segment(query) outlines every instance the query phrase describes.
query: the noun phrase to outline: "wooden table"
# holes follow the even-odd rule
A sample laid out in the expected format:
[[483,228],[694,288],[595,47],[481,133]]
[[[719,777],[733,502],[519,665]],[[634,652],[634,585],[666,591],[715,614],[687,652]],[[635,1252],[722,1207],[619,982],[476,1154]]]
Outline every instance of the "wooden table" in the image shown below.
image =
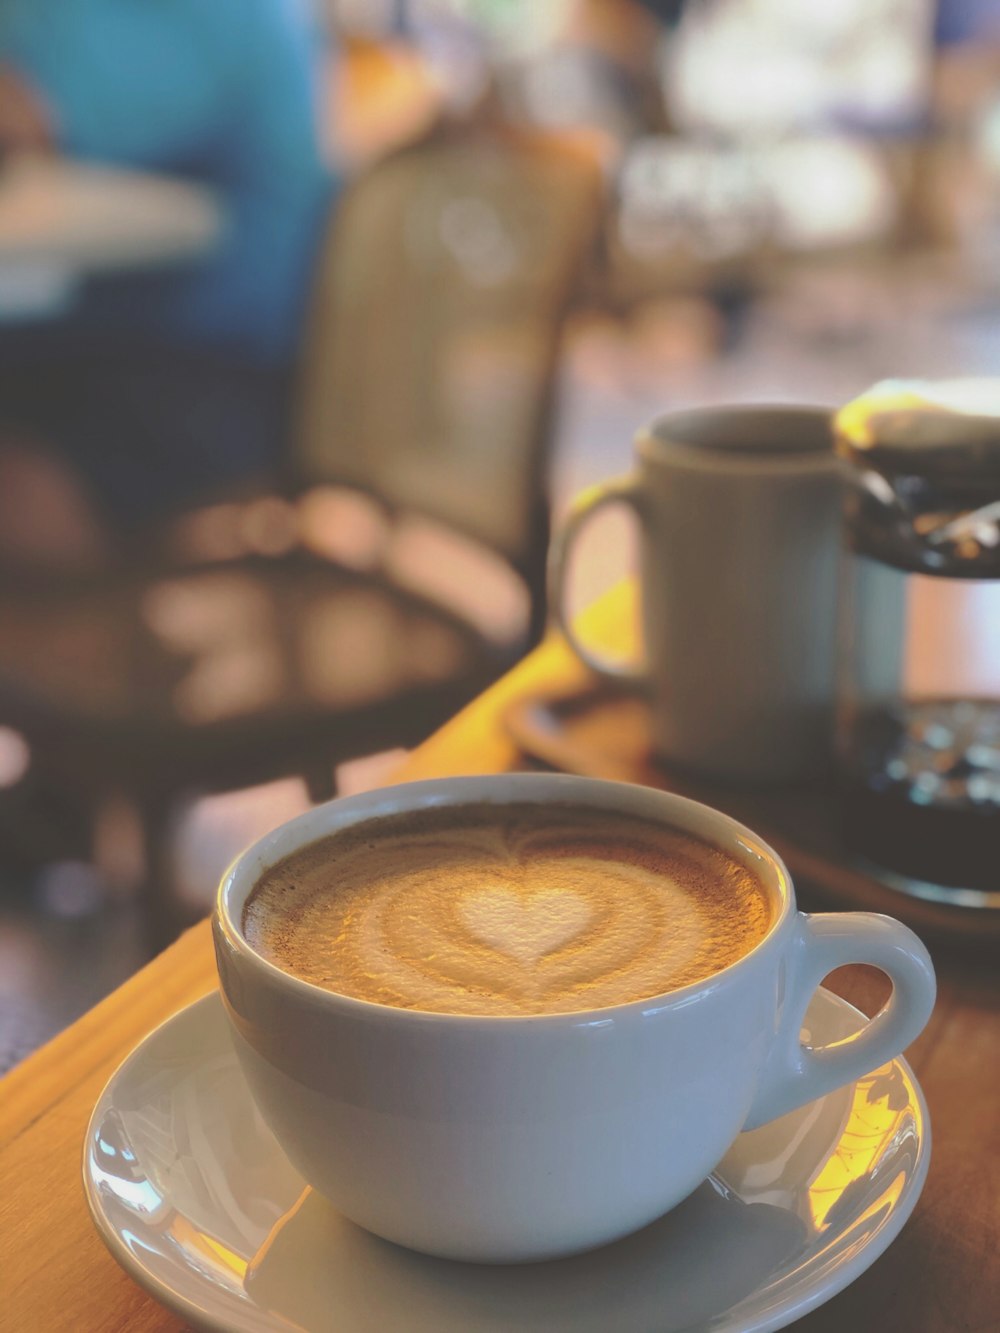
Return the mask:
[[[84,1204],[80,1165],[85,1126],[103,1085],[134,1045],[158,1022],[216,985],[208,925],[203,921],[87,1015],[0,1081],[0,1329],[28,1333],[53,1333],[57,1330],[127,1330],[132,1333],[179,1329],[180,1322],[127,1278],[103,1248]],[[796,1326],[809,1333],[985,1333],[1000,1326],[1000,985],[993,956],[934,945],[941,989],[934,1017],[907,1055],[926,1092],[935,1137],[926,1192],[900,1238],[856,1283]],[[502,725],[502,712],[523,695],[558,689],[585,678],[561,641],[550,641],[415,752],[395,777],[405,779],[500,771],[519,766],[520,757]],[[632,608],[629,594],[620,588],[590,609],[584,630],[604,646],[619,647],[632,641]],[[840,978],[837,988],[869,1012],[880,991],[860,969]]]
[[91,273],[181,261],[206,251],[219,236],[222,224],[221,210],[211,191],[190,182],[140,172],[52,158],[23,157],[4,163],[0,172],[0,318],[8,319],[43,313],[70,300],[75,283]]

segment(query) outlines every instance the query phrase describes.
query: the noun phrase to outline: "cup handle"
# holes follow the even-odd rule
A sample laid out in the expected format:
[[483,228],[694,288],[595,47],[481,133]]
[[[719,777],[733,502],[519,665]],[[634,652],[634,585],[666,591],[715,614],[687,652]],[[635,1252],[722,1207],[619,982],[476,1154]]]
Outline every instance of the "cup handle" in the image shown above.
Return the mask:
[[642,685],[646,683],[648,674],[644,665],[630,665],[597,655],[579,639],[565,608],[565,587],[570,553],[579,532],[596,511],[612,503],[630,504],[642,523],[643,513],[641,490],[637,478],[626,476],[589,487],[576,498],[565,521],[554,536],[549,561],[549,601],[552,617],[573,651],[585,665],[599,676],[616,681]]
[[[866,1074],[897,1056],[923,1029],[933,1009],[936,987],[933,965],[925,946],[910,929],[888,916],[858,912],[798,916],[795,939],[789,952],[786,991],[775,1038],[767,1059],[764,1074],[744,1129],[753,1129]],[[894,987],[885,1007],[857,1034],[818,1049],[803,1045],[799,1035],[809,1002],[821,981],[833,969],[848,963],[868,963],[885,972]]]

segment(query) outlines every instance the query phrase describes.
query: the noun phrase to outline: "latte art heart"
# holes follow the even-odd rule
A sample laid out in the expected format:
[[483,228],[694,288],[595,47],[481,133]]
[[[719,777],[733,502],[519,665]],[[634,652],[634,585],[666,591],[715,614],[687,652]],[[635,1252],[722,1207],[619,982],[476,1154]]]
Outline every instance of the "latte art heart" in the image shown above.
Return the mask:
[[488,947],[528,967],[539,962],[543,957],[574,942],[587,928],[595,916],[592,907],[575,893],[556,890],[544,891],[525,897],[509,889],[495,888],[472,894],[461,901],[459,912],[471,934]]
[[694,837],[620,814],[517,805],[506,807],[471,806],[384,817],[314,844],[267,871],[247,902],[242,926],[250,943],[273,962],[305,980],[355,998],[400,1007],[455,1013],[508,1015],[568,1012],[620,1004],[661,994],[714,973],[748,952],[765,935],[772,913],[767,892],[746,866]]

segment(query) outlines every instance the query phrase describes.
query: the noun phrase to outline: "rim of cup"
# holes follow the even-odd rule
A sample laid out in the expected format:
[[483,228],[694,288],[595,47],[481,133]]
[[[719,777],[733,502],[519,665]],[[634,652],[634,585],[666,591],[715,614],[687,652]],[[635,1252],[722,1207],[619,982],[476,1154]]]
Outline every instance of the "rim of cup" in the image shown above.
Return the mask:
[[[502,1025],[591,1025],[637,1013],[675,1008],[733,981],[754,960],[771,948],[796,906],[791,877],[779,854],[747,826],[706,804],[648,786],[565,774],[506,773],[449,777],[402,783],[320,804],[279,826],[246,848],[225,871],[217,891],[213,922],[235,953],[252,967],[262,971],[276,986],[303,1000],[359,1016],[392,1015],[396,1022],[497,1026]],[[242,928],[243,907],[261,875],[275,863],[318,840],[371,819],[424,809],[466,805],[532,803],[532,799],[556,805],[591,805],[602,812],[630,814],[699,837],[735,858],[759,875],[776,909],[765,934],[751,949],[719,971],[675,989],[613,1005],[550,1013],[505,1015],[454,1013],[385,1004],[349,996],[309,982],[267,959],[248,942]]]
[[[737,475],[833,473],[841,468],[834,450],[833,408],[789,403],[753,403],[712,408],[695,408],[661,415],[639,430],[635,438],[636,452],[644,462],[685,466],[689,469]],[[781,434],[791,425],[796,429],[793,439]]]

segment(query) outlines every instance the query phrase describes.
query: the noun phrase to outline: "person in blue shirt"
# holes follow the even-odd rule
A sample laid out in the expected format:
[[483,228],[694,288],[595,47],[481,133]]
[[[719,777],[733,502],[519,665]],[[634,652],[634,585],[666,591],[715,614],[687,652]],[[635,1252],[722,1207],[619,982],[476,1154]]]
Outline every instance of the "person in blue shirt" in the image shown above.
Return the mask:
[[68,461],[107,520],[121,529],[133,528],[275,468],[283,446],[292,374],[316,250],[330,206],[333,186],[320,157],[316,128],[316,44],[306,0],[0,0],[0,151],[44,145],[78,159],[166,173],[211,186],[223,204],[223,234],[209,254],[186,264],[90,279],[66,315],[28,327],[11,323],[0,334],[0,435],[52,449]]

